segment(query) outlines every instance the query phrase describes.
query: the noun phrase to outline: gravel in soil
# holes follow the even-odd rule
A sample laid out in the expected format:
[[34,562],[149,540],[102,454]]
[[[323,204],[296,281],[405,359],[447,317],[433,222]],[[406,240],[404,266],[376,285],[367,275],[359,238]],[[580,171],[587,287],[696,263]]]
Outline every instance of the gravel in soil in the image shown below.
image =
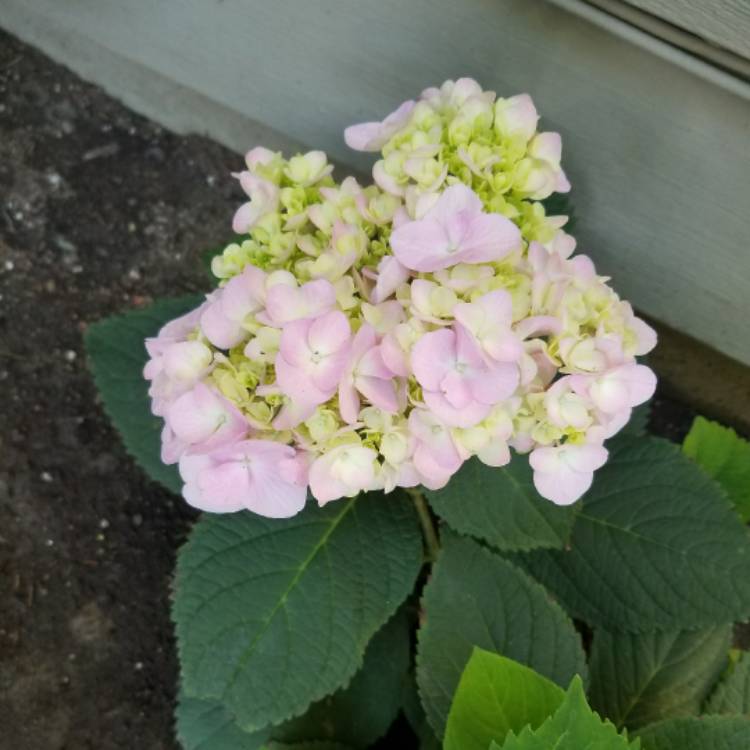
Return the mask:
[[[195,515],[178,499],[148,481],[124,451],[102,411],[86,366],[81,336],[87,324],[109,314],[148,304],[153,298],[206,288],[200,254],[228,235],[230,217],[242,194],[229,173],[238,166],[239,157],[205,138],[175,135],[131,112],[94,87],[7,34],[0,32],[0,388],[0,683],[0,750],[173,749],[172,710],[177,670],[169,614],[169,585],[176,552]],[[657,397],[653,421],[654,431],[679,440],[689,426],[693,412],[673,401]]]

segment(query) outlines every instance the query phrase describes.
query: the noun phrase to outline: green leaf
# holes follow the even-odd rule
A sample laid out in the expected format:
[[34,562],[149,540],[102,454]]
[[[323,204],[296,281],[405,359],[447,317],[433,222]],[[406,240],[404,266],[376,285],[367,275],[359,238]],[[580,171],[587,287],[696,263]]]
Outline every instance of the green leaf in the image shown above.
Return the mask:
[[592,707],[617,725],[638,728],[665,718],[698,714],[706,697],[725,667],[732,634],[731,625],[721,625],[706,630],[636,634],[595,630],[589,664],[591,673],[590,698]]
[[563,547],[567,542],[577,511],[576,506],[560,507],[542,498],[534,488],[531,469],[526,457],[515,456],[509,465],[501,468],[488,467],[477,459],[467,461],[444,489],[425,492],[434,511],[454,530],[484,540],[500,550],[528,550],[539,547]]
[[412,671],[409,675],[405,685],[402,708],[407,721],[418,738],[420,750],[440,750],[441,744],[435,736],[426,716],[418,691],[416,680],[416,676]]
[[746,619],[750,614],[750,538],[718,486],[675,446],[658,438],[623,438],[613,443],[609,461],[598,473],[591,490],[586,495],[566,551],[539,550],[515,556],[521,564],[553,592],[575,617],[606,629],[640,632],[655,630],[678,630],[687,625],[697,628]]
[[388,496],[372,493],[331,503],[321,509],[310,503],[304,511],[291,519],[268,519],[249,513],[202,517],[179,555],[173,609],[184,688],[193,697],[217,699],[224,703],[244,730],[253,731],[303,713],[307,707],[348,682],[361,665],[367,643],[412,590],[422,562],[421,534],[413,508],[399,492]]
[[732,664],[717,686],[706,705],[707,712],[713,714],[737,714],[750,715],[750,654],[743,652],[736,663]]
[[213,701],[205,701],[188,697],[180,693],[175,714],[177,737],[184,750],[257,750],[263,745],[268,733],[264,731],[248,734],[239,728],[231,715],[220,703]]
[[638,750],[639,744],[638,739],[631,743],[626,736],[620,734],[612,723],[602,719],[587,705],[581,680],[577,676],[571,684],[562,703],[555,713],[537,729],[528,726],[517,735],[511,731],[502,746],[502,750],[571,750]]
[[175,299],[161,300],[148,308],[105,319],[89,326],[85,336],[85,344],[94,378],[107,414],[119,432],[128,452],[151,478],[174,492],[179,492],[182,484],[175,466],[166,466],[160,460],[162,420],[151,414],[147,383],[143,377],[143,368],[147,360],[144,339],[156,335],[162,325],[198,306],[203,299],[199,296],[188,296]]
[[641,739],[643,750],[748,750],[750,746],[750,721],[744,718],[731,717],[704,716],[670,719],[649,726],[636,735]]
[[683,444],[684,453],[697,462],[705,471],[722,485],[744,522],[750,522],[750,442],[739,437],[734,430],[698,416],[695,420]]
[[472,540],[443,532],[444,547],[424,591],[423,602],[425,622],[418,635],[417,681],[427,716],[438,737],[442,737],[451,702],[462,672],[475,646],[498,653],[525,664],[560,685],[568,684],[573,675],[586,671],[580,639],[571,622],[545,590],[512,564]]
[[333,741],[353,747],[367,747],[384,735],[400,710],[405,679],[410,664],[410,621],[403,607],[372,639],[366,649],[363,665],[347,687],[312,705],[303,716],[293,719],[271,732],[273,739],[285,743],[294,743],[314,741]]
[[509,731],[520,732],[527,724],[536,729],[562,704],[565,694],[562,689],[533,670],[515,661],[494,653],[475,648],[463,673],[456,691],[447,721],[444,745],[444,750],[486,750],[491,741],[504,739]]
[[646,435],[651,411],[651,402],[647,401],[633,409],[629,420],[625,426],[621,429],[620,435],[641,436]]
[[350,747],[337,742],[319,741],[303,742],[290,744],[280,742],[272,741],[264,746],[263,750],[350,750]]

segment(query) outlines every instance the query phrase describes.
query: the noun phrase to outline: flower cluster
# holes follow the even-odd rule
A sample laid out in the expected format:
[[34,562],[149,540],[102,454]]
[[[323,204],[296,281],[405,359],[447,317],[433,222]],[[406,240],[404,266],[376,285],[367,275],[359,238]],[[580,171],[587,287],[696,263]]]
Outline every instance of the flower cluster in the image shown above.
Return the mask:
[[651,397],[655,387],[654,373],[634,360],[655,346],[655,334],[607,284],[586,255],[573,255],[576,240],[564,231],[566,216],[547,216],[542,200],[571,186],[560,166],[561,144],[557,133],[537,132],[538,113],[527,94],[502,100],[467,78],[424,91],[419,100],[406,102],[381,122],[354,125],[344,132],[349,147],[381,154],[373,169],[374,184],[365,187],[350,177],[336,184],[324,153],[315,151],[287,159],[262,147],[251,150],[238,180],[250,199],[235,214],[233,227],[245,240],[229,245],[211,266],[222,284],[198,309],[168,324],[146,345],[151,358],[146,368],[154,413],[164,418],[163,461],[179,464],[188,503],[218,513],[246,508],[269,517],[291,516],[304,506],[308,490],[320,504],[366,490],[417,486],[441,488],[472,455],[492,467],[510,462],[510,449],[528,454],[538,492],[558,504],[572,503],[590,487],[594,471],[606,461],[605,440],[625,425],[633,407]]

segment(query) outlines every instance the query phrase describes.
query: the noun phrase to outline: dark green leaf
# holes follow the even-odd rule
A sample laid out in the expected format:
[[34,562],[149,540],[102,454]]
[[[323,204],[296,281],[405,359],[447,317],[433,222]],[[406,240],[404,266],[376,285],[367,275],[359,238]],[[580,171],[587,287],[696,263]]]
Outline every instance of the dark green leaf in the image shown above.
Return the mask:
[[574,674],[586,672],[584,656],[579,637],[569,619],[544,589],[509,562],[469,539],[443,532],[444,546],[423,596],[425,622],[418,634],[417,681],[428,719],[440,738],[443,734],[450,705],[461,674],[475,646],[498,653],[526,664],[560,685],[567,685]]
[[655,630],[679,630],[687,624],[696,629],[750,617],[750,538],[718,486],[674,445],[657,438],[623,438],[613,443],[609,462],[599,471],[592,488],[585,496],[572,534],[569,548],[564,551],[538,550],[515,557],[559,598],[574,616],[607,629],[640,632]]
[[504,750],[639,750],[639,740],[630,742],[625,735],[620,735],[614,725],[608,721],[604,721],[590,709],[586,701],[582,684],[580,678],[575,678],[568,690],[562,703],[555,713],[537,729],[528,726],[517,735],[511,731],[501,748]]
[[591,685],[589,693],[592,707],[617,725],[638,728],[665,718],[698,714],[705,699],[727,663],[727,654],[731,641],[731,626],[724,625],[704,630],[635,634],[620,632],[595,631],[590,660]]
[[230,714],[220,703],[213,701],[205,701],[188,697],[180,693],[175,715],[177,737],[184,750],[256,750],[262,746],[268,733],[264,731],[248,734],[239,728]]
[[180,492],[181,482],[176,467],[163,465],[160,458],[160,437],[163,421],[151,414],[147,383],[143,377],[143,368],[148,358],[144,345],[145,338],[155,336],[162,325],[198,306],[203,299],[199,296],[190,296],[176,299],[162,300],[148,308],[105,319],[89,326],[85,336],[85,343],[92,371],[107,414],[119,432],[127,450],[150,477],[174,492]]
[[347,687],[312,705],[303,716],[293,719],[271,732],[273,739],[287,744],[314,741],[333,741],[353,747],[367,747],[384,735],[400,710],[406,675],[410,660],[410,621],[403,607],[372,639],[366,649],[363,665]]
[[540,547],[563,547],[567,542],[577,511],[577,506],[560,507],[541,497],[534,488],[531,469],[527,457],[515,456],[509,465],[501,468],[488,467],[477,459],[467,461],[444,489],[425,492],[435,512],[456,531],[482,539],[501,550],[528,550]]
[[202,517],[178,559],[173,615],[176,625],[184,689],[194,697],[218,699],[228,707],[244,730],[251,731],[298,716],[311,704],[346,684],[361,665],[366,645],[411,591],[422,562],[421,534],[413,508],[399,492],[388,496],[373,493],[331,503],[321,509],[311,504],[296,517],[277,521],[248,513]]
[[673,719],[666,720],[650,726],[639,732],[637,736],[641,739],[643,750],[748,750],[750,746],[750,721],[744,718],[704,716]]
[[415,673],[410,673],[406,683],[404,693],[403,712],[409,724],[419,740],[419,750],[440,750],[441,744],[435,736],[426,716],[418,691]]
[[736,663],[732,664],[730,668],[720,681],[710,698],[706,706],[707,712],[713,714],[735,714],[750,715],[750,654],[743,652]]
[[649,401],[634,408],[629,421],[621,431],[620,435],[641,436],[646,435],[651,409],[651,402]]
[[565,694],[561,688],[523,664],[494,653],[475,648],[463,672],[453,700],[447,722],[443,750],[486,750],[492,740],[502,741],[510,731],[518,732],[528,725],[535,729],[555,712],[563,701]]
[[695,420],[683,444],[684,453],[693,459],[711,476],[721,484],[743,520],[747,523],[750,519],[750,442],[739,437],[734,430],[699,416]]

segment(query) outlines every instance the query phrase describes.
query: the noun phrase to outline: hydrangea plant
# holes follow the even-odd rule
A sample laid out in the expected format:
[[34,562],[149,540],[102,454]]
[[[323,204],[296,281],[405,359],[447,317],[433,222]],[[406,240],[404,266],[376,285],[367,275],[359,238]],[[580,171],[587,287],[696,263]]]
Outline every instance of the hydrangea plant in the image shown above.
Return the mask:
[[[750,543],[730,498],[746,509],[747,487],[723,489],[694,463],[706,454],[715,478],[747,476],[721,461],[704,430],[688,440],[689,455],[644,433],[642,406],[655,392],[655,374],[637,359],[656,345],[656,334],[608,284],[567,231],[569,217],[550,209],[555,195],[569,192],[558,133],[539,131],[537,110],[527,94],[499,99],[468,78],[425,91],[380,121],[351,126],[344,134],[350,148],[377,153],[370,184],[334,180],[327,156],[318,150],[288,158],[259,146],[250,151],[237,178],[249,199],[233,216],[235,239],[210,261],[218,287],[203,298],[175,300],[92,326],[87,343],[103,398],[129,449],[148,472],[205,512],[179,556],[173,610],[182,668],[177,732],[186,749],[368,747],[403,709],[424,747],[580,748],[584,737],[595,747],[677,748],[681,730],[646,728],[634,742],[618,731],[699,713],[728,661],[730,622],[750,616]],[[520,715],[481,696],[484,680],[499,680],[511,702],[531,690]],[[715,748],[748,747],[744,718],[734,745],[717,728]]]

